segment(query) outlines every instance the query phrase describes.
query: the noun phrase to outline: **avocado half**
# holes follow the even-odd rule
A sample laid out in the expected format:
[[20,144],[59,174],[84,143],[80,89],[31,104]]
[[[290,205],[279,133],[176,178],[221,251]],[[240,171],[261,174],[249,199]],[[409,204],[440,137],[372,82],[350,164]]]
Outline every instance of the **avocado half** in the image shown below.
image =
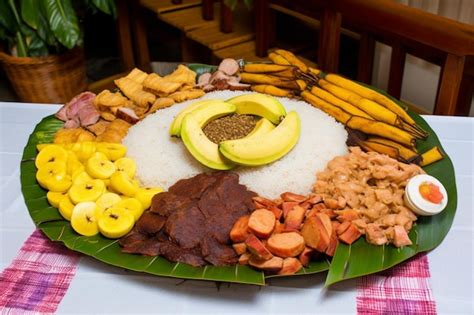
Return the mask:
[[190,153],[201,163],[209,168],[221,170],[227,170],[232,168],[236,165],[228,161],[220,154],[217,144],[214,143],[207,138],[202,129],[209,121],[235,112],[237,106],[223,101],[207,101],[209,102],[202,103],[191,111],[185,114],[182,120],[180,128],[180,134],[184,144]]
[[202,164],[210,168],[220,170],[229,170],[235,167],[235,164],[227,160],[219,151],[218,145],[207,138],[195,117],[190,113],[183,118],[181,126],[181,137],[184,144],[193,157]]
[[301,128],[301,124],[299,116],[295,111],[291,111],[277,127],[267,133],[260,136],[224,141],[219,144],[219,151],[229,160],[238,164],[250,166],[257,166],[270,163],[279,159],[288,153],[297,143],[300,135]]

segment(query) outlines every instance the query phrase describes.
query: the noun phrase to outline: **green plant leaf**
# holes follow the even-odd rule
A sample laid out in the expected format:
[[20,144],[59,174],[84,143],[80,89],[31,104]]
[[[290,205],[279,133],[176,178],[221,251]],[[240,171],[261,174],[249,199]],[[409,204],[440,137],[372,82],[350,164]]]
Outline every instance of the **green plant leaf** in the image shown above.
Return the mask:
[[36,32],[33,32],[32,35],[28,48],[29,56],[37,57],[40,56],[45,56],[49,54],[48,48],[46,43],[39,36]]
[[38,29],[39,19],[40,16],[39,11],[39,1],[33,0],[21,0],[20,6],[21,8],[21,15],[23,20],[27,25],[36,30]]
[[116,6],[115,1],[111,0],[93,0],[91,1],[96,8],[105,13],[109,15],[112,15],[115,19],[116,17]]
[[0,3],[0,23],[4,28],[6,30],[10,33],[14,34],[17,30],[17,24],[15,21],[12,10],[6,0],[1,0]]
[[44,6],[48,22],[57,40],[68,49],[75,47],[80,39],[80,30],[77,17],[74,9],[70,0],[44,0]]

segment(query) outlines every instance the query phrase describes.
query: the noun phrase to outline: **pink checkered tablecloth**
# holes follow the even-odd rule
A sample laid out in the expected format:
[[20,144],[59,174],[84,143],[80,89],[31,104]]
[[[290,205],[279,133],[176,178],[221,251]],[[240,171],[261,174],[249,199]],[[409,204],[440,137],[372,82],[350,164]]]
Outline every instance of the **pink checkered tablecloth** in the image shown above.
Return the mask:
[[426,254],[419,254],[411,259],[386,271],[373,275],[362,277],[358,280],[357,289],[357,312],[360,314],[436,314],[436,305],[431,291],[430,282],[430,274],[428,260]]
[[[76,272],[76,268],[80,258],[79,254],[69,250],[60,244],[50,241],[37,229],[27,240],[10,266],[0,274],[0,313],[54,313],[67,291]],[[359,278],[357,284],[357,314],[436,314],[436,305],[432,295],[429,281],[430,277],[428,260],[426,254],[421,254],[404,263],[379,274]]]
[[15,259],[0,275],[0,313],[5,314],[16,314],[51,313],[55,312],[64,295],[68,289],[70,283],[75,275],[80,256],[76,253],[59,244],[52,242],[37,229],[30,236],[21,248]]

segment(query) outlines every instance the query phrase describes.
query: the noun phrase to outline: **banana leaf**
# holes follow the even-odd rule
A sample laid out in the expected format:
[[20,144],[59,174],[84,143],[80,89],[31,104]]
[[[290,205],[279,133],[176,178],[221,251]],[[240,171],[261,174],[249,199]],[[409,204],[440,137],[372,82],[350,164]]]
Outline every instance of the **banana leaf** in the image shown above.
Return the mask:
[[[52,142],[56,131],[64,124],[53,116],[48,116],[41,121],[30,136],[23,153],[21,165],[21,183],[23,196],[31,217],[38,228],[42,230],[49,239],[61,242],[70,249],[93,257],[108,264],[135,271],[161,276],[189,279],[230,282],[259,285],[265,285],[265,279],[273,277],[245,266],[218,267],[210,266],[199,268],[180,263],[172,263],[161,257],[149,257],[122,253],[116,240],[108,239],[100,235],[90,237],[80,236],[72,230],[68,221],[64,220],[57,210],[49,205],[46,198],[46,191],[39,186],[35,179],[36,169],[33,161],[37,153],[36,144]],[[431,250],[440,244],[449,231],[456,211],[457,197],[454,168],[447,154],[443,160],[425,167],[426,172],[438,178],[445,186],[448,193],[448,206],[442,213],[432,217],[420,217],[409,235],[413,245],[402,248],[396,248],[391,245],[385,246],[369,245],[363,237],[351,245],[339,244],[331,261],[324,259],[314,261],[306,268],[299,271],[297,275],[312,274],[329,270],[326,280],[327,286],[343,280],[379,272],[398,264],[420,252]],[[423,152],[435,145],[441,147],[439,140],[434,132],[420,116],[410,113],[420,126],[430,133],[428,140],[417,143],[418,151]],[[191,63],[190,68],[201,73],[212,71],[215,67]]]
[[[37,154],[36,144],[53,142],[55,132],[63,126],[63,122],[52,116],[48,116],[41,121],[30,136],[23,153],[21,165],[21,183],[23,196],[31,217],[36,225],[50,240],[62,242],[67,248],[93,257],[108,264],[140,272],[144,272],[160,276],[174,277],[178,278],[241,283],[259,285],[265,285],[265,275],[261,272],[246,266],[239,265],[227,267],[208,266],[199,268],[180,263],[173,263],[161,257],[149,257],[122,253],[117,241],[106,238],[100,235],[89,237],[81,236],[72,229],[69,222],[64,220],[57,209],[49,205],[45,195],[47,191],[40,187],[35,178],[37,170],[34,163],[34,159]],[[308,267],[301,270],[299,274],[310,274],[328,270],[330,264],[325,258],[311,263]]]

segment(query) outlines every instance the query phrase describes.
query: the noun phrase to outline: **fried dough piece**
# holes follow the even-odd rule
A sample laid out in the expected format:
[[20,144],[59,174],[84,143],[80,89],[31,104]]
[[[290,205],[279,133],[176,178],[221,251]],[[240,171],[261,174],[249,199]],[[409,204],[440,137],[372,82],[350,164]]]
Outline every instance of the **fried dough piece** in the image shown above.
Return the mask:
[[170,80],[165,79],[161,77],[155,73],[152,73],[147,76],[143,83],[144,88],[149,91],[160,96],[165,96],[170,94],[178,90],[183,84],[179,82],[174,82]]
[[173,99],[165,97],[161,97],[163,98],[158,98],[150,108],[148,112],[147,111],[147,115],[155,112],[160,109],[168,107],[174,104],[175,102]]
[[143,84],[143,82],[148,75],[147,73],[137,68],[134,68],[126,77],[140,84]]
[[177,69],[175,71],[168,75],[163,78],[167,80],[168,81],[180,83],[183,85],[194,85],[196,82],[196,73],[187,67],[183,65],[179,65]]
[[152,104],[156,100],[156,96],[151,93],[147,92],[143,90],[143,86],[129,78],[126,77],[115,80],[114,82],[127,97],[136,103],[139,107],[146,107]]
[[138,106],[132,102],[129,102],[125,107],[133,110],[137,116],[141,119],[145,117],[147,112],[149,111],[150,106],[142,107]]
[[190,89],[192,90],[179,91],[169,95],[169,98],[173,99],[177,103],[192,99],[198,98],[204,95],[205,93],[203,90],[199,89]]
[[180,89],[180,91],[184,91],[193,89],[194,88],[194,84],[190,85],[192,84],[184,84]]
[[104,133],[110,123],[109,121],[101,120],[98,121],[98,122],[92,125],[85,127],[86,129],[96,136],[98,136]]
[[96,107],[96,108],[107,107],[117,107],[126,106],[127,102],[129,102],[129,100],[120,93],[118,92],[113,93],[106,89],[107,90],[104,90],[96,96],[93,102]]
[[107,127],[105,131],[99,136],[95,139],[99,142],[107,142],[120,143],[127,133],[129,128],[131,127],[131,124],[123,120],[119,119],[116,119],[110,123]]
[[101,114],[100,114],[103,119],[107,121],[112,121],[116,119],[116,117],[113,113],[109,112],[107,112],[103,111],[105,112],[101,112]]

